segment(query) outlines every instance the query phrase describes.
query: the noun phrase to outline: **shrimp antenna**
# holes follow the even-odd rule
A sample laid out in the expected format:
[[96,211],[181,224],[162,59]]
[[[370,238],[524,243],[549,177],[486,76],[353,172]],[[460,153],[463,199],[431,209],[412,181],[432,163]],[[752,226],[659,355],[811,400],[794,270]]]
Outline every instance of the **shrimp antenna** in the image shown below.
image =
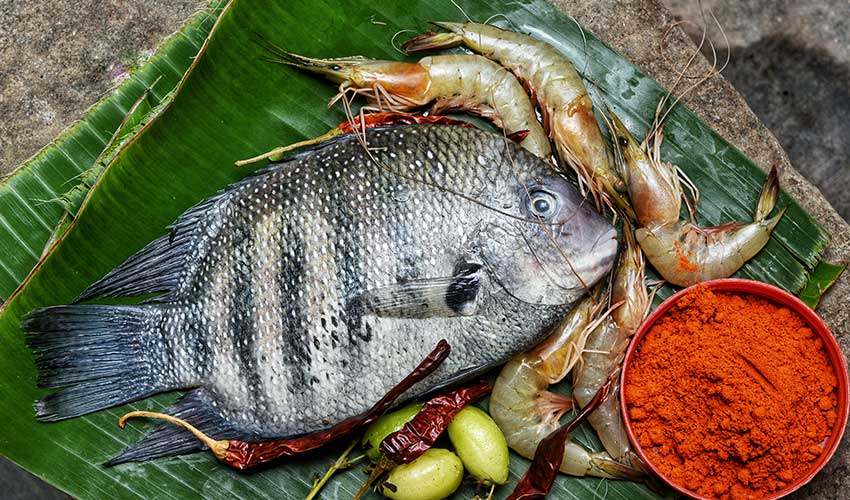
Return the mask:
[[[607,294],[607,302],[609,309],[613,300],[612,293],[615,277],[621,265],[621,259],[622,255],[625,250],[622,245],[618,245],[617,253],[615,259],[616,264],[608,275],[607,284],[608,293]],[[625,231],[625,228],[622,229]]]
[[[583,28],[578,22],[572,15],[568,15],[569,19],[575,24],[579,31],[582,37],[583,42],[584,64],[581,72],[582,76],[586,75],[587,69],[589,62],[588,48],[588,44],[585,32]],[[594,81],[594,85],[598,90],[598,87]]]
[[472,23],[474,21],[455,0],[450,0],[451,3],[461,12],[468,22]]
[[[671,111],[682,99],[686,95],[710,78],[724,71],[731,60],[731,48],[728,37],[721,24],[713,12],[709,11],[711,17],[723,37],[726,48],[726,57],[722,65],[718,68],[717,52],[711,39],[707,37],[707,23],[704,9],[701,0],[699,2],[703,30],[700,42],[677,78],[671,90],[659,104],[656,113],[656,118],[653,132],[662,125]],[[712,61],[708,70],[700,76],[687,76],[685,73],[695,60],[707,40],[712,53]],[[684,78],[697,78],[698,80],[673,100],[662,115],[658,114],[670,98],[673,91]],[[663,47],[667,38],[675,27],[689,22],[681,21],[670,26],[666,31],[660,45],[661,56],[668,62]]]
[[[654,136],[662,128],[668,114],[679,101],[682,96],[675,97],[673,103],[664,111],[666,105],[673,96],[674,91],[679,85],[683,79],[687,78],[686,73],[700,53],[701,47],[705,44],[706,36],[706,27],[704,26],[701,40],[690,56],[685,65],[677,74],[673,84],[657,105],[653,122],[653,126],[647,135],[645,141]],[[688,21],[680,21],[670,26],[665,32],[660,43],[659,49],[663,58],[667,61],[664,45],[668,37],[672,32],[674,28],[686,23]]]
[[[282,59],[288,59],[289,52],[273,42],[261,33],[253,30],[254,37],[252,37],[252,41],[259,46],[274,55]],[[273,62],[279,62],[281,61],[273,60]]]
[[[577,279],[588,294],[590,290],[588,285],[577,271],[566,253],[555,237],[551,229],[544,224],[542,219],[538,214],[534,214],[540,227],[565,261],[571,272]],[[523,188],[529,198],[531,194],[526,184],[521,182],[519,178],[519,172],[509,146],[509,140],[504,129],[501,129],[505,144],[506,157],[508,157],[514,176],[517,181]],[[536,260],[540,261],[530,242],[526,241],[528,246]],[[554,279],[553,283],[560,287]],[[545,269],[541,262],[541,268]],[[499,112],[496,110],[497,116]],[[525,235],[521,236],[525,239]]]
[[501,18],[505,20],[509,25],[513,27],[515,31],[519,32],[521,31],[520,27],[504,14],[502,13],[498,13],[491,16],[485,20],[483,24],[490,24],[494,19]]
[[398,52],[406,56],[409,54],[400,48],[396,43],[397,37],[401,34],[409,32],[410,33],[418,34],[418,32],[414,30],[408,29],[403,29],[398,31],[392,36],[391,40],[391,44],[394,49]]
[[[701,0],[698,0],[701,16],[703,20],[701,37],[699,42],[683,68],[679,72],[673,84],[668,92],[659,102],[656,111],[653,130],[647,137],[653,136],[666,117],[666,113],[659,121],[659,116],[661,111],[683,79],[690,78],[687,74],[687,70],[691,67],[699,54],[707,39],[707,25]],[[676,27],[686,24],[694,24],[689,21],[685,20],[674,23],[666,29],[659,44],[659,51],[662,58],[665,62],[669,63],[664,49],[666,40]],[[668,111],[678,103],[678,98],[670,107]],[[701,82],[705,77],[704,75],[699,77]],[[709,39],[709,43],[713,50],[713,45]]]
[[[711,17],[723,36],[727,50],[726,59],[718,70],[717,51],[711,39],[707,37],[708,23],[706,19],[704,7],[699,0],[702,23],[702,33],[700,41],[683,68],[678,74],[674,83],[664,97],[659,101],[651,129],[644,140],[648,151],[654,153],[650,156],[656,161],[660,161],[660,143],[663,136],[661,132],[668,116],[676,106],[684,97],[706,81],[726,68],[731,58],[731,51],[729,41],[724,29],[714,13],[710,12]],[[690,198],[682,194],[692,222],[696,220],[696,206],[699,200],[699,191],[696,186],[680,167],[675,166],[677,175],[685,188],[690,194]],[[687,75],[687,70],[692,66],[705,43],[709,45],[712,55],[712,60],[709,68],[704,74],[694,77]],[[665,32],[659,46],[660,53],[663,59],[668,62],[664,48],[666,40],[675,27],[688,23],[688,21],[681,21],[671,25]],[[673,93],[682,81],[691,78],[698,78],[695,82],[677,96],[673,97]]]
[[[600,96],[604,109],[599,113],[608,130],[611,137],[610,138],[614,155],[615,164],[615,168],[617,168],[624,164],[625,160],[622,148],[616,139],[615,128],[612,120],[609,115],[615,115],[614,111],[612,110],[604,96],[600,92]],[[622,172],[617,172],[618,174],[622,176]],[[596,82],[591,83],[596,87]]]

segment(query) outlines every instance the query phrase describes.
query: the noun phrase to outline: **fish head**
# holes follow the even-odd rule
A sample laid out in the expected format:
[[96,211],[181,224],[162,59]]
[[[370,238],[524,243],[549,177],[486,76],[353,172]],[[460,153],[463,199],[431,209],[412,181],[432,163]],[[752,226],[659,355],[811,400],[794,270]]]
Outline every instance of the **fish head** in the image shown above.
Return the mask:
[[617,232],[610,222],[594,210],[593,206],[564,178],[552,171],[546,171],[520,180],[511,196],[515,198],[511,206],[512,217],[502,217],[485,231],[486,240],[482,245],[482,258],[488,265],[495,281],[503,287],[507,293],[524,302],[542,305],[564,305],[571,304],[611,270],[617,251]]

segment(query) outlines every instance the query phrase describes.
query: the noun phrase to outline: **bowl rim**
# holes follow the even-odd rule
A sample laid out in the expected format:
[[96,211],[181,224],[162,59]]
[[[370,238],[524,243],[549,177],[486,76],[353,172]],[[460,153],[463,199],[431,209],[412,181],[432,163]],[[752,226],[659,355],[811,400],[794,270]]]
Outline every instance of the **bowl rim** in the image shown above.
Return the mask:
[[619,401],[621,413],[628,437],[636,453],[651,471],[665,483],[686,497],[701,500],[716,500],[712,497],[704,497],[676,483],[662,473],[648,460],[633,431],[625,396],[626,378],[637,348],[645,336],[658,319],[664,315],[672,306],[696,287],[703,286],[712,290],[755,295],[766,298],[778,304],[788,307],[798,313],[823,341],[826,354],[835,372],[837,380],[837,417],[831,433],[823,452],[813,463],[808,472],[787,486],[762,500],[773,500],[781,498],[797,490],[809,482],[825,467],[836,451],[846,430],[850,405],[850,383],[847,362],[835,337],[824,321],[806,304],[797,297],[773,285],[758,281],[738,278],[726,278],[705,282],[682,289],[661,303],[641,324],[630,342],[625,355],[619,379],[620,386]]

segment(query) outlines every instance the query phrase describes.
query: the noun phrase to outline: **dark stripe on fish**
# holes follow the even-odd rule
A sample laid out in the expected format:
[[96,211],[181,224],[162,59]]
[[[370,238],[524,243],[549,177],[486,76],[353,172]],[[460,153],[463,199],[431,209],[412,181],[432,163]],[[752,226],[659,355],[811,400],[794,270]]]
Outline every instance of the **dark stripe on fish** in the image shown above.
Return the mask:
[[[334,246],[335,279],[339,297],[343,297],[345,301],[342,305],[341,318],[332,318],[332,337],[335,349],[341,339],[341,329],[344,328],[347,342],[347,348],[352,348],[360,343],[357,339],[371,340],[371,331],[361,333],[365,309],[359,298],[362,291],[358,275],[363,270],[357,269],[364,258],[361,252],[366,243],[360,239],[362,235],[356,234],[352,231],[338,231],[334,234],[340,238]],[[341,196],[332,200],[332,213],[336,213],[339,226],[345,226],[352,227],[356,226],[356,218],[353,212],[359,210],[357,203],[354,198],[350,199]]]
[[237,356],[239,367],[243,382],[247,385],[252,401],[258,402],[262,400],[262,386],[259,371],[258,361],[255,354],[257,338],[259,334],[255,321],[256,310],[258,306],[254,294],[254,273],[257,263],[253,262],[253,258],[259,255],[253,238],[249,236],[242,239],[240,243],[235,246],[237,258],[250,260],[250,266],[236,266],[237,269],[248,269],[248,272],[234,276],[233,291],[232,316],[233,326],[236,333],[232,336],[234,350]]
[[[202,321],[191,321],[184,327],[186,330],[187,346],[192,358],[196,364],[196,370],[200,377],[204,378],[208,378],[211,371],[214,355],[209,343],[210,330],[201,328]],[[201,315],[204,313],[196,309],[194,315]]]
[[303,285],[302,281],[305,273],[305,264],[304,243],[300,227],[291,224],[285,234],[285,245],[281,247],[280,261],[282,262],[280,288],[280,310],[286,312],[282,314],[281,323],[282,329],[281,333],[282,339],[281,343],[282,357],[287,366],[287,373],[291,381],[290,388],[294,383],[306,388],[309,381],[307,376],[311,362],[308,324],[306,320],[304,298],[300,297],[298,292]]

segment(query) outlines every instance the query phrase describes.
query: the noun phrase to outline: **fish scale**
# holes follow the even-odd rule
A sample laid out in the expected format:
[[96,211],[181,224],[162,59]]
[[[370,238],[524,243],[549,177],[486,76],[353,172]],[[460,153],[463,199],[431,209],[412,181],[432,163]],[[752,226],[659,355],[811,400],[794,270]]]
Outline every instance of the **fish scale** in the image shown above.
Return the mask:
[[[343,136],[263,170],[185,212],[166,235],[147,246],[86,290],[79,299],[162,293],[137,307],[78,304],[36,310],[24,322],[29,344],[38,355],[44,388],[65,388],[38,401],[38,418],[48,421],[69,418],[176,388],[191,391],[167,413],[179,415],[215,438],[270,439],[311,433],[367,410],[445,338],[453,351],[440,367],[403,396],[407,400],[472,377],[538,342],[579,296],[610,269],[617,248],[616,233],[606,220],[591,210],[571,184],[537,158],[499,136],[466,127],[413,125],[379,128],[368,131],[368,154],[352,134]],[[195,451],[199,447],[190,434],[162,426],[110,463]],[[91,357],[87,350],[93,342],[116,345],[107,357]],[[70,361],[64,365],[48,362],[58,355]],[[564,255],[581,278],[571,272]]]

